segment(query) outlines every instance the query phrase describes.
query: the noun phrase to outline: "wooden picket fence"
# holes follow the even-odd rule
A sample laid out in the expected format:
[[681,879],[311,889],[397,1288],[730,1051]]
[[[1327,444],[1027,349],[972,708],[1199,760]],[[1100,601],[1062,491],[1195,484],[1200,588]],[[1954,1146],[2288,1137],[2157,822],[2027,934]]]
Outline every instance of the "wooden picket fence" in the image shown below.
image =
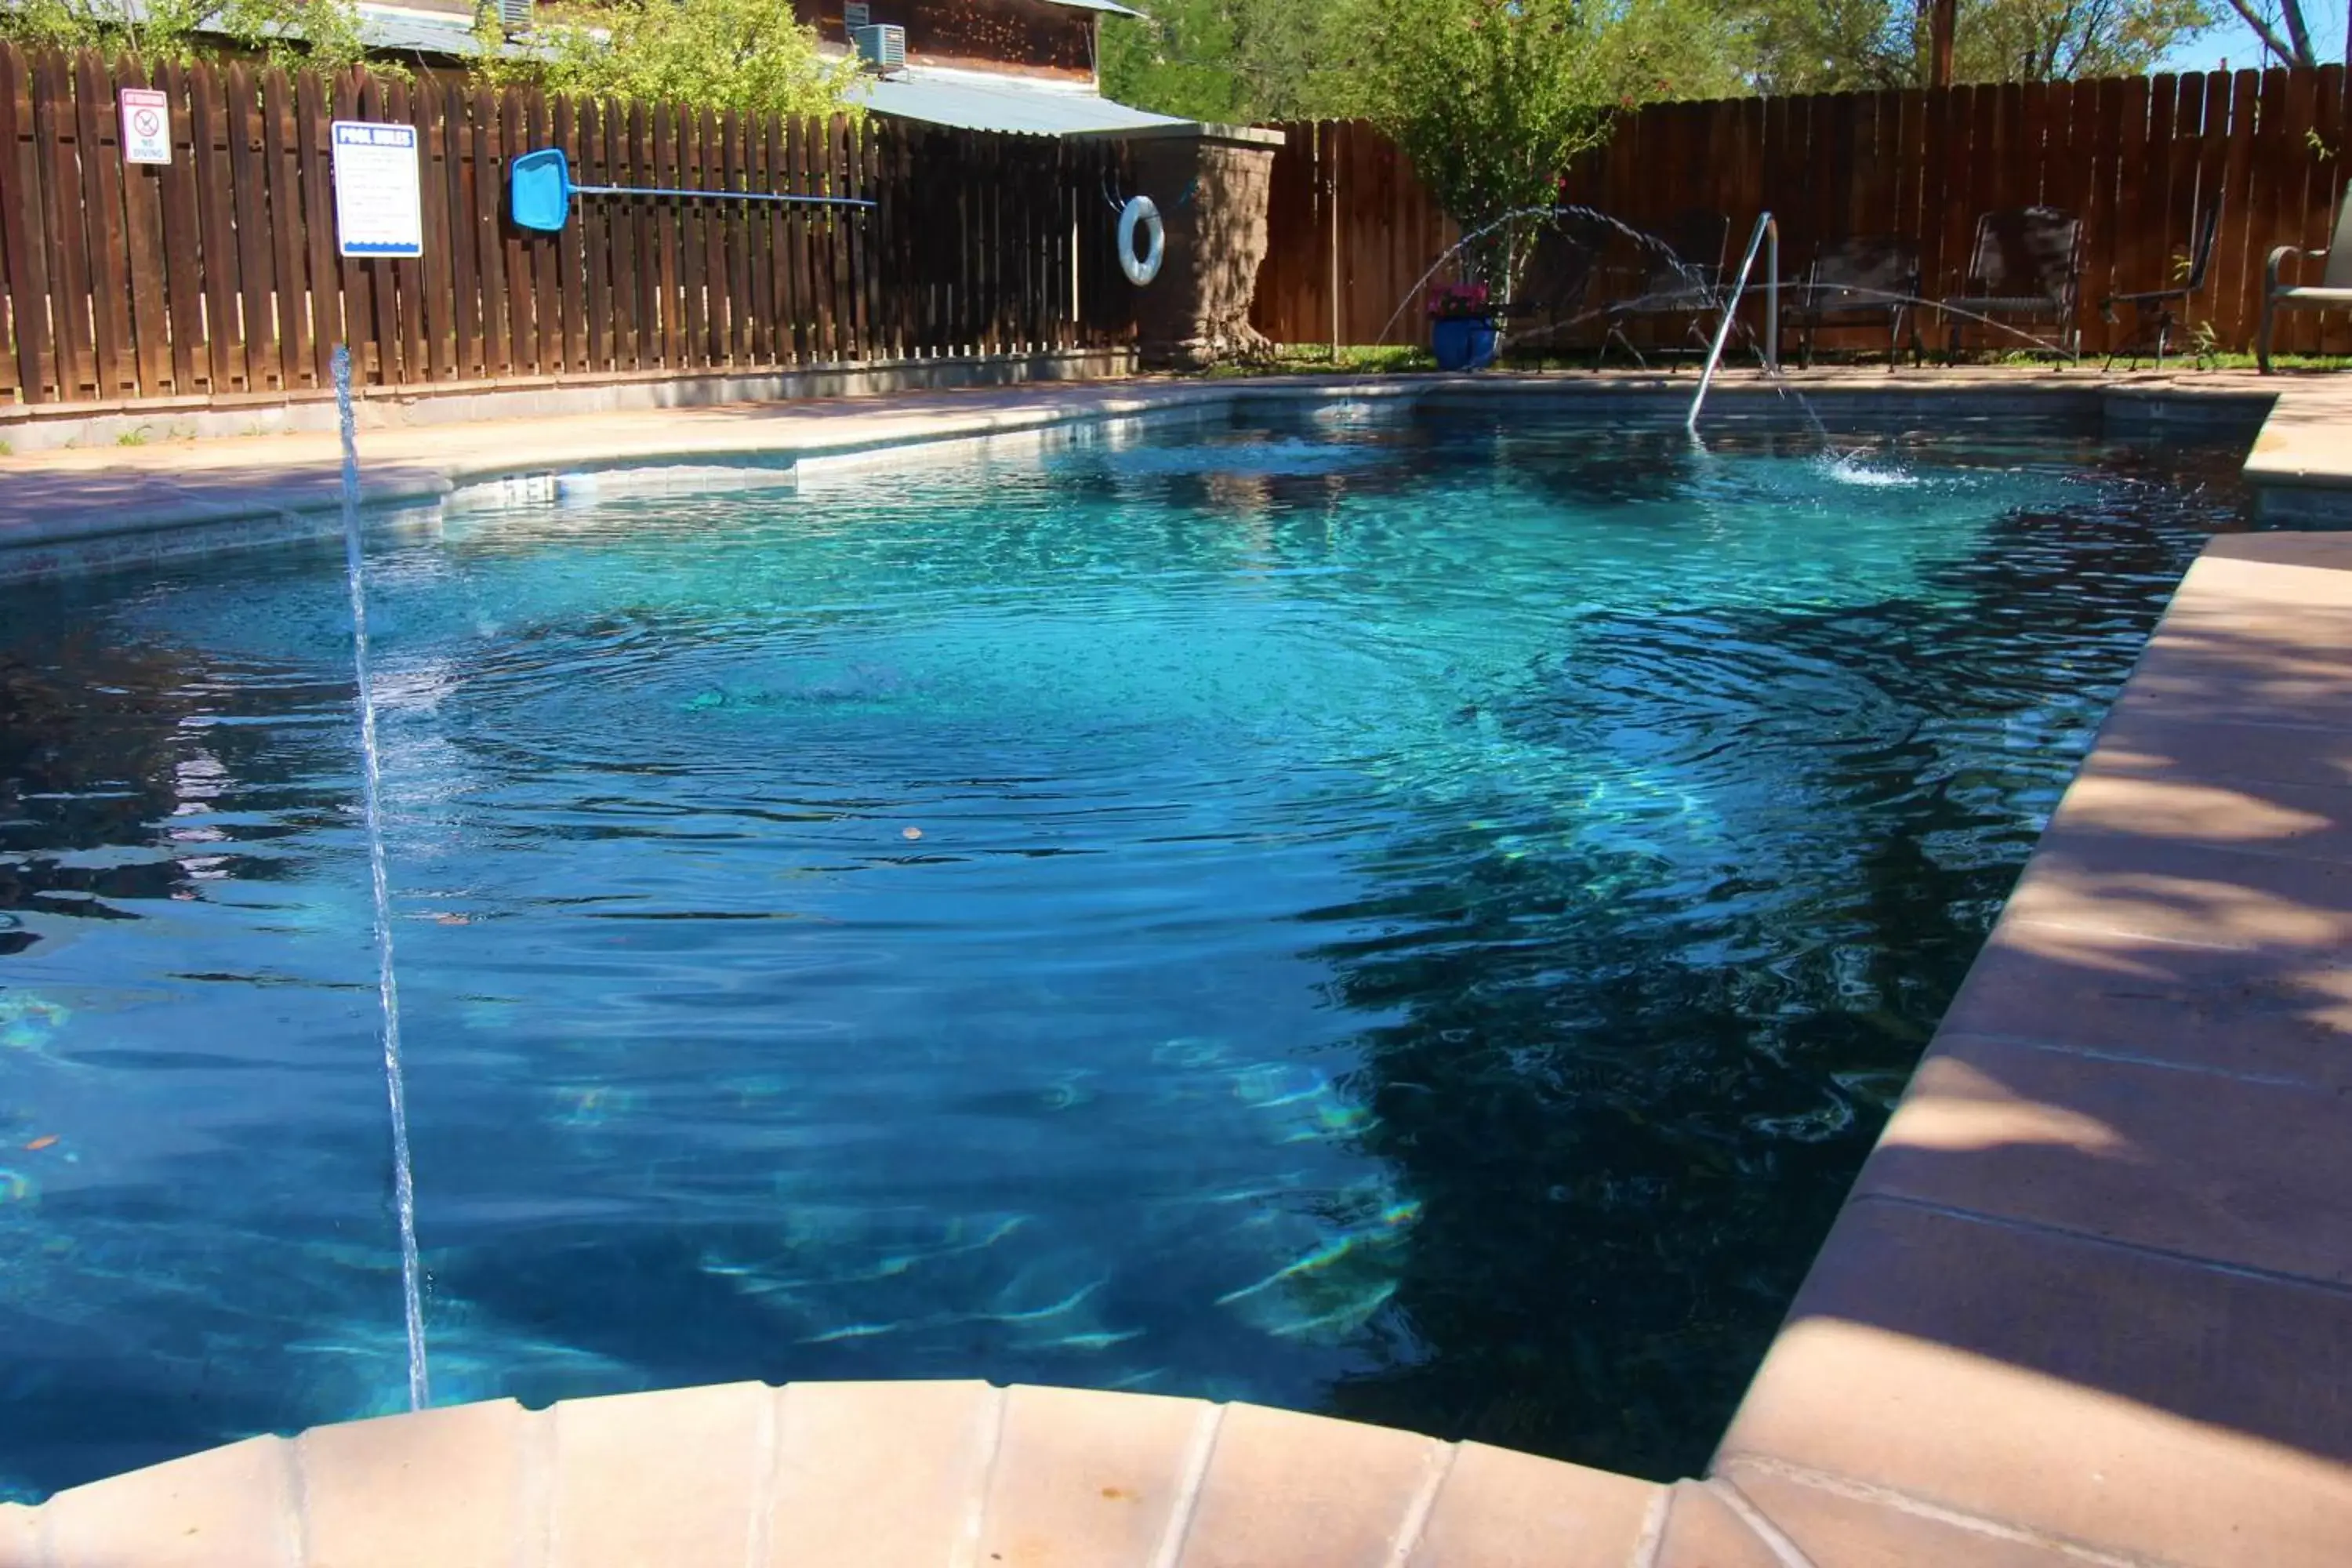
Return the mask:
[[[1905,238],[1918,247],[1924,295],[1959,294],[1978,215],[2036,203],[2067,209],[2085,220],[2080,321],[2085,352],[2097,353],[2130,336],[2130,315],[2110,327],[2098,310],[2105,294],[2167,288],[2177,277],[2204,204],[2220,200],[2222,218],[2210,278],[2189,310],[2224,349],[2249,347],[2260,315],[2263,261],[2273,245],[2326,246],[2347,174],[2345,70],[2321,68],[1656,104],[1622,117],[1607,144],[1566,170],[1560,198],[1598,207],[1641,229],[1660,230],[1690,208],[1726,213],[1735,256],[1760,210],[1774,212],[1782,236],[1784,277],[1800,273],[1819,244],[1864,235]],[[1294,124],[1275,165],[1270,251],[1252,320],[1277,342],[1329,342],[1336,303],[1341,342],[1368,343],[1456,235],[1386,139],[1362,123]],[[2283,316],[2279,345],[2287,352],[2352,353],[2352,312],[2326,311]],[[1389,341],[1425,342],[1426,324],[1412,300]]]
[[[810,121],[493,90],[460,82],[215,65],[157,66],[0,46],[0,404],[278,395],[328,385],[333,345],[351,344],[356,380],[377,386],[757,371],[1106,345],[1132,336],[1131,289],[1121,279],[1099,192],[1118,178],[1115,145],[951,131],[878,119]],[[420,130],[425,254],[420,259],[346,258],[338,254],[328,130],[335,119],[413,124]],[[565,149],[577,184],[868,196],[875,210],[635,197],[583,200],[560,236],[519,230],[506,215],[506,160],[541,146]],[[161,166],[122,161],[116,89],[160,88],[171,105],[173,159]]]
[[1276,154],[1269,178],[1269,244],[1253,298],[1252,324],[1278,342],[1379,343],[1395,318],[1389,342],[1426,343],[1428,332],[1417,301],[1395,314],[1416,283],[1459,234],[1415,177],[1409,163],[1387,137],[1366,121],[1326,121],[1285,123],[1286,143]]

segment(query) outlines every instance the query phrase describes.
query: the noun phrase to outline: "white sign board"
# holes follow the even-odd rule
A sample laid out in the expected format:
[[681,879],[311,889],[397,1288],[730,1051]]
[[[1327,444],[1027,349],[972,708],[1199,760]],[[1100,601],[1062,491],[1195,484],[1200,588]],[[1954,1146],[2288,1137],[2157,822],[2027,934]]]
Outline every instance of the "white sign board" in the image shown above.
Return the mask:
[[334,121],[331,125],[332,171],[340,254],[348,257],[417,258],[423,254],[419,147],[415,126]]
[[167,164],[172,162],[170,112],[166,94],[161,90],[124,87],[118,92],[122,154],[126,163],[146,164]]

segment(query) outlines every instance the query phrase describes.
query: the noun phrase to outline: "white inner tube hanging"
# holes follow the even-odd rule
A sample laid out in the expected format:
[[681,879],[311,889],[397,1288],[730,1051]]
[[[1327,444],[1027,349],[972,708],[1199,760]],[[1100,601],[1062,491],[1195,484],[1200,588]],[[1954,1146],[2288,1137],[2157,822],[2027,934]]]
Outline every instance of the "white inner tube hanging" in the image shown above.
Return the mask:
[[[1138,195],[1126,203],[1119,215],[1117,242],[1122,268],[1130,282],[1139,286],[1150,284],[1159,274],[1165,254],[1164,224],[1154,203],[1148,196]],[[1135,237],[1139,225],[1145,230],[1146,249],[1139,258],[1136,252]]]

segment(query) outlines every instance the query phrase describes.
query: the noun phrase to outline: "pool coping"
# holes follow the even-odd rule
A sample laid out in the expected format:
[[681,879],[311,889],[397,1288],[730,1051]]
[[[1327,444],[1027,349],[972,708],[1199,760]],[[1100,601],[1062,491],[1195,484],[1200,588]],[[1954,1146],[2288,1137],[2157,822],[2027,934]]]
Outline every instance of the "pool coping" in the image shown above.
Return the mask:
[[[675,1560],[782,1562],[783,1532],[843,1545],[827,1562],[988,1563],[1013,1542],[1089,1563],[1630,1564],[1633,1568],[1830,1568],[1848,1563],[2321,1568],[2352,1538],[2352,1426],[2336,1384],[2352,1331],[2352,534],[2272,532],[2216,538],[2186,574],[1870,1157],[1703,1479],[1670,1485],[1316,1417],[1155,1396],[932,1384],[740,1385],[572,1402],[535,1414],[502,1400],[251,1440],[62,1492],[38,1510],[0,1506],[0,1568],[53,1568],[117,1552],[125,1561],[230,1563],[506,1560],[562,1564],[627,1561],[620,1542],[710,1542]],[[2287,386],[2254,443],[2264,486],[2323,493],[2352,484],[2341,394]],[[2212,405],[2136,393],[2127,417],[2208,419]],[[768,1464],[758,1491],[711,1479],[746,1444]],[[929,437],[968,439],[1067,422],[1044,418]],[[1224,391],[1137,412],[1223,404]]]

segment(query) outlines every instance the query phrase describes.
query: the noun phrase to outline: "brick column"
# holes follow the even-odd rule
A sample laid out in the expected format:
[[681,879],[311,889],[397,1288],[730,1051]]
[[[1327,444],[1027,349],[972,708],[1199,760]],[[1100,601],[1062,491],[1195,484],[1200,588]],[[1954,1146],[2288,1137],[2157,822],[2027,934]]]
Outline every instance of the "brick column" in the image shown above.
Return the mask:
[[1285,139],[1281,132],[1204,124],[1177,126],[1129,137],[1133,170],[1127,195],[1148,195],[1160,210],[1166,231],[1166,258],[1156,279],[1135,289],[1139,358],[1146,367],[1192,369],[1227,359],[1263,342],[1248,321],[1256,277],[1268,243],[1267,207],[1273,156]]

